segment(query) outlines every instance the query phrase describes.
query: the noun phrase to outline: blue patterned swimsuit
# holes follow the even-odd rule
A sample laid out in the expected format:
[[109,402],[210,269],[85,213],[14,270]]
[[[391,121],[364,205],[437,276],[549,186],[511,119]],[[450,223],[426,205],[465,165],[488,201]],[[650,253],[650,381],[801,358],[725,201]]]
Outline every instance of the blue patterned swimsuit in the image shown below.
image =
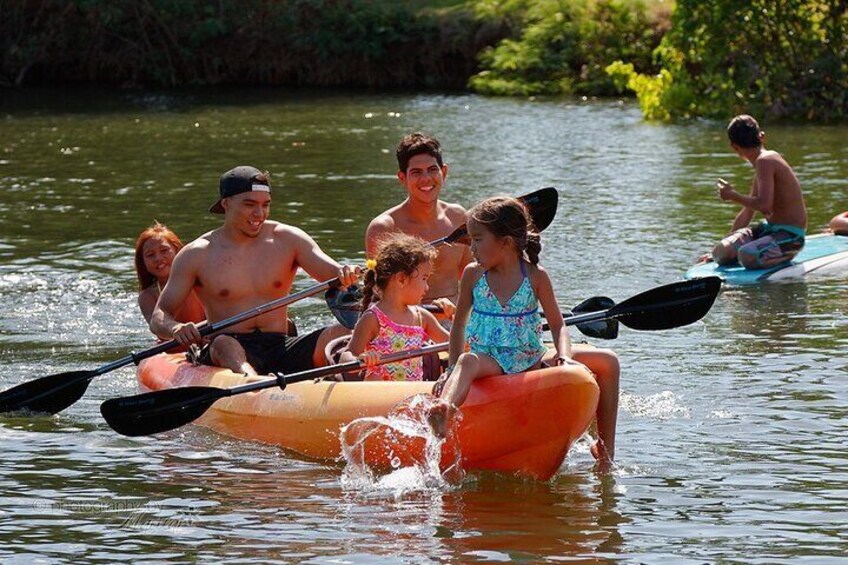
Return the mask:
[[541,339],[542,323],[538,308],[538,301],[526,272],[523,260],[521,266],[523,278],[521,285],[503,306],[488,285],[487,272],[482,275],[473,288],[473,308],[466,331],[465,336],[471,352],[484,354],[495,360],[506,374],[518,373],[529,369],[541,360],[546,351]]

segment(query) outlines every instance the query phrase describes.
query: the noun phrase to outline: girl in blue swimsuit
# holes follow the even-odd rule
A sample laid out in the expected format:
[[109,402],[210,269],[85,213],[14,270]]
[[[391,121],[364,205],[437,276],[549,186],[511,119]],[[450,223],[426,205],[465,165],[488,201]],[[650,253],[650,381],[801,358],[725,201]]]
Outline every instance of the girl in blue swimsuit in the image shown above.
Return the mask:
[[516,373],[539,367],[547,351],[541,340],[542,323],[539,308],[540,303],[548,320],[556,349],[555,364],[571,363],[571,346],[548,274],[537,262],[542,243],[523,204],[513,198],[496,197],[484,201],[469,211],[467,226],[472,241],[471,249],[475,262],[466,267],[461,277],[458,304],[450,334],[449,368],[434,388],[434,394],[439,394],[441,401],[430,410],[429,421],[436,436],[444,437],[449,422],[456,410],[465,400],[472,382],[480,377]]

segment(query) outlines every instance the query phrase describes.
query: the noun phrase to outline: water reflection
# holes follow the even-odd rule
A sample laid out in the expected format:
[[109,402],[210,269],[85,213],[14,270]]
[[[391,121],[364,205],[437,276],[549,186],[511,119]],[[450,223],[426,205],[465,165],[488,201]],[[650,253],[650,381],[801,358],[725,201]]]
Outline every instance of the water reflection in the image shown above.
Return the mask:
[[781,351],[788,345],[801,345],[805,339],[812,338],[808,330],[809,313],[808,296],[808,285],[801,283],[774,283],[751,288],[729,289],[722,293],[722,299],[727,301],[729,314],[729,326],[735,338],[732,342],[736,353],[758,356]]
[[482,475],[475,484],[459,492],[445,495],[441,535],[457,557],[483,560],[500,554],[512,561],[533,561],[538,559],[612,556],[621,551],[624,542],[618,526],[628,522],[617,510],[616,480],[613,475],[570,474],[556,477],[552,483],[506,481]]

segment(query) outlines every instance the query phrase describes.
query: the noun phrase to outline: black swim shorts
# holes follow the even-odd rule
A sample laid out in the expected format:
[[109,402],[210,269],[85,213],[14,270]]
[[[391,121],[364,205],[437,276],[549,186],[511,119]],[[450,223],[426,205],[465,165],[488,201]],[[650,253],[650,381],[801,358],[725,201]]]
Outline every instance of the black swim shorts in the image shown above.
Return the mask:
[[[248,333],[228,333],[224,334],[237,340],[245,350],[247,360],[260,375],[278,372],[289,374],[315,368],[313,361],[313,355],[320,335],[325,328],[321,328],[305,335],[289,336],[284,333],[255,331]],[[213,365],[211,358],[210,345],[205,345],[198,358],[199,363],[205,365]]]

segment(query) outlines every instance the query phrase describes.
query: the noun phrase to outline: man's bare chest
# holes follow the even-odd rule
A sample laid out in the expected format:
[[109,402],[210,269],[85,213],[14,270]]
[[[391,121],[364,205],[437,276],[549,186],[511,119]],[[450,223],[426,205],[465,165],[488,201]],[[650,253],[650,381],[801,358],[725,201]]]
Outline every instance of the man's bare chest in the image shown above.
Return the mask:
[[284,253],[275,253],[268,249],[264,253],[224,252],[212,255],[204,262],[195,285],[200,293],[209,297],[236,299],[250,295],[273,296],[290,289],[295,269],[291,258]]

